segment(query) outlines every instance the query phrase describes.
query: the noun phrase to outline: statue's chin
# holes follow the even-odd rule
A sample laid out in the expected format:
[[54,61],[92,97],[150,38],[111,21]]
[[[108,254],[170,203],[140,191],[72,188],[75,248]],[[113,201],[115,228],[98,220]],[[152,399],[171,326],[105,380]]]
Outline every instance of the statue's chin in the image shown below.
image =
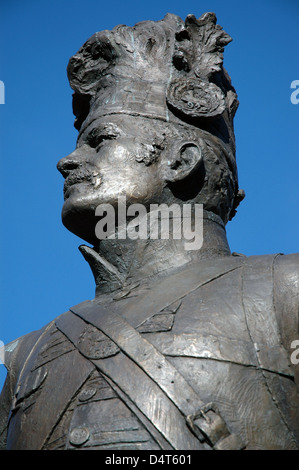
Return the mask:
[[95,245],[98,241],[95,234],[95,226],[97,221],[95,215],[94,211],[91,211],[73,208],[71,209],[64,204],[62,211],[62,221],[64,226],[71,232],[90,244]]

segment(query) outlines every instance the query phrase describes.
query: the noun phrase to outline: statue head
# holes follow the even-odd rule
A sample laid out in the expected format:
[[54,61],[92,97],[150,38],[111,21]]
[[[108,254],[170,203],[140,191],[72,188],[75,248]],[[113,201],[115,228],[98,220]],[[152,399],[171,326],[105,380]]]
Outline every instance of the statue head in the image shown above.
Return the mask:
[[237,96],[227,73],[223,67],[223,47],[232,40],[216,22],[214,13],[206,13],[198,19],[189,14],[185,21],[175,15],[168,14],[159,22],[145,21],[130,27],[119,25],[112,30],[99,32],[93,35],[70,60],[68,67],[68,77],[73,91],[73,110],[76,117],[75,126],[79,132],[76,150],[59,161],[58,167],[65,179],[62,221],[67,228],[90,243],[95,241],[95,209],[99,204],[108,203],[116,206],[119,196],[126,196],[128,204],[141,203],[148,207],[152,203],[202,203],[205,209],[219,215],[225,223],[234,216],[236,208],[243,195],[238,189],[233,120],[238,104]]

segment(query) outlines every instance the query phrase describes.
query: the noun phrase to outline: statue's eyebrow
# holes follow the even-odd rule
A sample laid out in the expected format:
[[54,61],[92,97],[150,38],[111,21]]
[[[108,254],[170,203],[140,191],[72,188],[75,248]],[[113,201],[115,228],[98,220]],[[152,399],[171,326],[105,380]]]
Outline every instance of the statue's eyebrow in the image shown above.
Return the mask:
[[91,123],[82,131],[78,137],[77,142],[77,146],[79,142],[82,139],[86,140],[91,138],[94,136],[100,137],[101,136],[107,139],[117,137],[124,134],[123,133],[123,132],[116,124],[112,123],[104,123],[96,124],[96,122],[92,122],[94,123]]

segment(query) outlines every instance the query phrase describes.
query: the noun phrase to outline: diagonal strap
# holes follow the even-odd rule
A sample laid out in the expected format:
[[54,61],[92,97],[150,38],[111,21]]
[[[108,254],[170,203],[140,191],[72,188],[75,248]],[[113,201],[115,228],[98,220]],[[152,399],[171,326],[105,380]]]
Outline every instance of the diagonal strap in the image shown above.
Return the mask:
[[[134,403],[141,414],[151,423],[157,431],[170,445],[172,449],[183,450],[199,450],[203,446],[187,427],[185,423],[184,417],[178,409],[153,380],[133,361],[125,354],[121,351],[114,355],[103,359],[94,359],[87,356],[80,340],[81,333],[86,327],[86,322],[78,316],[68,311],[56,320],[56,326],[77,348],[81,354],[89,359],[105,377],[108,377],[122,392],[121,400],[125,398],[125,403]],[[162,442],[162,449],[169,449],[169,447],[165,447]],[[153,435],[150,429],[147,430]],[[160,442],[159,437],[156,441]]]
[[[123,318],[115,312],[103,309],[91,302],[85,302],[84,305],[74,307],[70,310],[85,321],[93,325],[109,337],[122,350],[126,357],[128,357],[143,370],[164,393],[184,416],[190,428],[202,442],[207,441],[212,447],[224,439],[231,435],[224,421],[217,410],[212,404],[207,408],[198,395],[185,379],[165,357],[148,341],[144,338]],[[233,441],[235,446],[239,449],[245,447],[236,437]],[[144,387],[142,383],[133,381],[135,390]],[[112,378],[118,384],[118,369],[113,368],[115,374]],[[109,363],[109,359],[105,359],[105,364]]]
[[[173,402],[185,415],[189,415],[197,408],[204,404],[199,399],[192,388],[170,362],[147,340],[140,335],[131,325],[115,312],[101,309],[90,302],[82,307],[71,308],[71,311],[87,322],[92,324],[108,336],[114,342],[118,345],[120,349],[144,370],[160,387],[169,397]],[[181,390],[184,390],[184,397],[181,396]]]

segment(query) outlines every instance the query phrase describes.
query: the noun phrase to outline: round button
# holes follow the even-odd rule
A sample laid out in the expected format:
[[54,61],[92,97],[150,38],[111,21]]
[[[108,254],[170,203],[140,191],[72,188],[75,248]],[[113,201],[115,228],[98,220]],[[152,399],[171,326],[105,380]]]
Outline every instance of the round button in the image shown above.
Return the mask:
[[80,393],[78,397],[79,401],[82,402],[86,401],[90,399],[95,395],[97,390],[96,387],[94,387],[90,386],[83,389]]
[[79,446],[82,445],[89,439],[90,435],[88,428],[84,427],[80,427],[82,428],[75,428],[71,431],[69,439],[70,443],[75,446]]

